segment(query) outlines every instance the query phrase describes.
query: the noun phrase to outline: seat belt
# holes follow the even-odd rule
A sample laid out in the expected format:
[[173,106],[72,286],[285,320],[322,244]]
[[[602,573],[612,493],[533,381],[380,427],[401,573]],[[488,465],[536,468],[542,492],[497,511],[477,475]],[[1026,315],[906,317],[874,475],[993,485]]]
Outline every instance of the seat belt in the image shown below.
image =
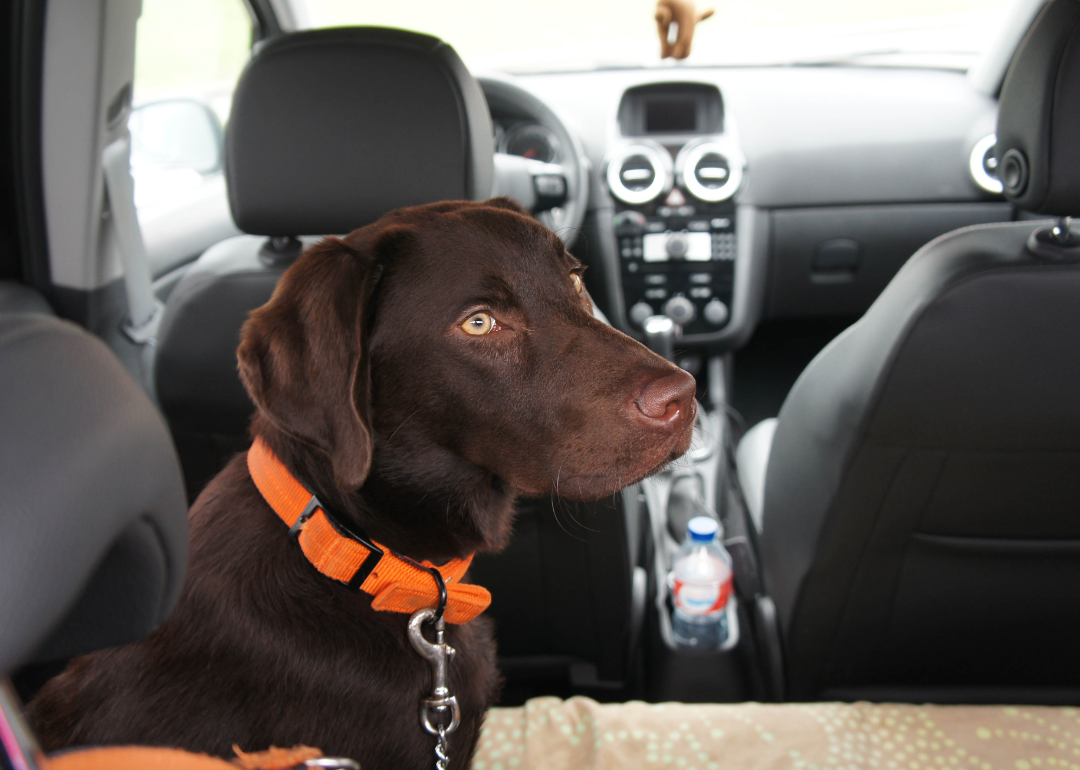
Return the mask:
[[122,325],[122,331],[133,343],[154,346],[163,311],[163,304],[154,296],[150,269],[134,203],[134,184],[130,168],[131,136],[125,126],[117,138],[107,145],[102,152],[102,165],[106,188],[108,210],[113,222],[119,254],[124,270],[124,279],[129,309],[128,318]]

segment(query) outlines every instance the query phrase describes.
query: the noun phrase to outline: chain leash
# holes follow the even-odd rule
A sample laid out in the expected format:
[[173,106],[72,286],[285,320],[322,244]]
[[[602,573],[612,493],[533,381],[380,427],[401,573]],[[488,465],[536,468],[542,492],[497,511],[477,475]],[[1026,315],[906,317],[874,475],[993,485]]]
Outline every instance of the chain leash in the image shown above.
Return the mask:
[[438,731],[439,738],[435,749],[436,761],[436,770],[447,770],[449,762],[449,753],[446,728],[443,726],[439,726]]

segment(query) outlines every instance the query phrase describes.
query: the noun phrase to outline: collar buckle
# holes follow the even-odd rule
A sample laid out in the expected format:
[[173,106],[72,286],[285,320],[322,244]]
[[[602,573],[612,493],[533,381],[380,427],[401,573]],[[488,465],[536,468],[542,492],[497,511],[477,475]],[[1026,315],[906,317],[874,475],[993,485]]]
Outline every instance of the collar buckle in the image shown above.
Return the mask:
[[327,511],[320,501],[314,493],[307,504],[289,530],[289,535],[293,540],[298,541],[304,526],[309,519],[314,515],[317,510]]
[[329,523],[337,532],[357,542],[369,551],[368,555],[348,581],[343,581],[350,589],[359,590],[368,577],[374,570],[386,552],[368,538],[351,530],[336,519],[313,493],[309,501],[289,530],[290,537],[298,543],[305,524],[314,516],[317,511],[321,510]]

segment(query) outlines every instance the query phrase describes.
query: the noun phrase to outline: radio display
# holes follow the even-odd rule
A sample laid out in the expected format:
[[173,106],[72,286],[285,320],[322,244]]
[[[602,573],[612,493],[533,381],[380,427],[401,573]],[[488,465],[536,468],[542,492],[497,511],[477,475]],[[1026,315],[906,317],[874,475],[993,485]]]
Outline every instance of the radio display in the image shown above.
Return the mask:
[[698,127],[698,103],[696,99],[651,98],[645,100],[645,132],[650,133],[672,133],[695,132]]

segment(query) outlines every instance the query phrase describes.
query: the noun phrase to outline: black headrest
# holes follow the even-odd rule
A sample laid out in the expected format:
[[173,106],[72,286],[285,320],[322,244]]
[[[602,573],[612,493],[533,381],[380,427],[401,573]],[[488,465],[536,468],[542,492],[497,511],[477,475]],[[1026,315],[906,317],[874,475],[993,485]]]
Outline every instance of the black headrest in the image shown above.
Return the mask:
[[1043,10],[1022,42],[1007,72],[1001,92],[995,154],[999,162],[997,174],[1004,184],[1005,195],[1022,209],[1054,216],[1080,215],[1080,2],[1076,0],[1052,0]]
[[434,37],[393,29],[367,27],[307,31],[278,37],[259,50],[243,73],[235,92],[226,141],[226,170],[232,214],[237,225],[247,233],[275,236],[346,233],[369,223],[395,208],[451,199],[484,199],[490,194],[493,177],[492,123],[483,93],[452,48]]
[[0,322],[0,528],[0,675],[23,663],[55,660],[136,639],[152,631],[164,620],[178,596],[187,560],[187,511],[178,463],[167,429],[151,401],[102,342],[73,324],[40,314],[2,314]]

